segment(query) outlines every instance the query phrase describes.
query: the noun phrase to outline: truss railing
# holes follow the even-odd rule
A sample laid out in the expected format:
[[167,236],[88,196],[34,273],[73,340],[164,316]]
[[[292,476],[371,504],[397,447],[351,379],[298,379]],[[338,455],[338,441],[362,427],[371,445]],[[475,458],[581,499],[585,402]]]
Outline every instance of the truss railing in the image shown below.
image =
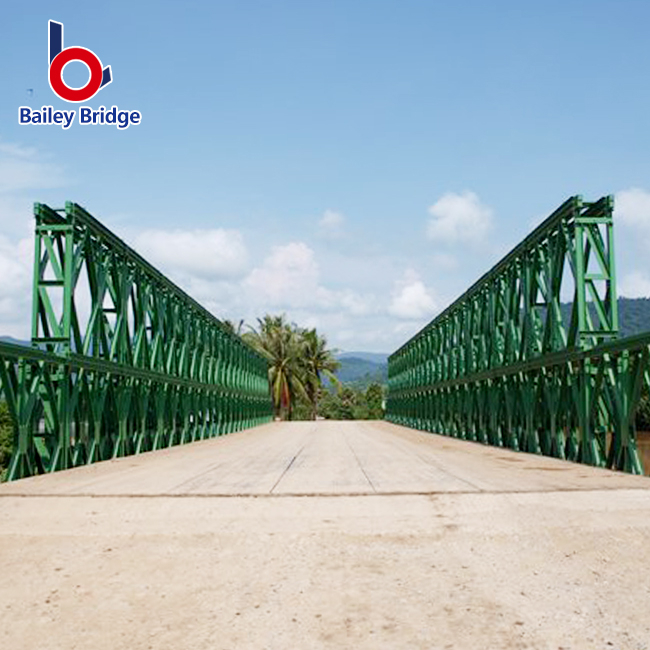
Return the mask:
[[6,400],[15,426],[15,447],[9,470],[9,480],[224,434],[270,420],[272,415],[266,360],[77,204],[67,203],[64,211],[36,203],[36,235],[32,335],[33,349],[0,343],[0,399]]
[[[638,473],[642,471],[636,445],[634,415],[643,385],[649,383],[648,350],[650,335],[616,341],[618,327],[612,221],[613,199],[607,196],[592,204],[573,196],[455,302],[390,357],[387,420],[441,434]],[[571,303],[563,313],[561,298],[568,295]]]

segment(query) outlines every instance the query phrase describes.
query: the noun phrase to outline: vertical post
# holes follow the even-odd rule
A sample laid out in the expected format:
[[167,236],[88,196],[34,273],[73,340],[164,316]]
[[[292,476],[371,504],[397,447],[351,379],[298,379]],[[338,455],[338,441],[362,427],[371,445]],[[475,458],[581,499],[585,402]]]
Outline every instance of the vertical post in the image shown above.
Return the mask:
[[611,195],[607,197],[608,220],[606,226],[606,247],[609,272],[609,280],[607,286],[606,299],[608,300],[611,320],[612,333],[618,335],[619,326],[618,313],[616,268],[615,257],[614,234],[613,220],[612,218],[614,206],[614,199]]
[[40,298],[39,294],[40,288],[40,270],[42,250],[41,241],[41,235],[39,227],[39,203],[34,203],[34,213],[36,221],[34,244],[33,278],[32,287],[32,326],[31,330],[32,342],[37,338],[39,334]]
[[581,206],[581,202],[574,207],[574,244],[573,248],[574,260],[574,274],[575,290],[574,299],[575,303],[573,308],[576,310],[578,322],[577,333],[577,344],[581,347],[587,347],[588,339],[584,336],[588,331],[587,325],[588,321],[586,298],[586,293],[585,278],[586,274],[585,261],[585,227],[579,220]]
[[64,285],[63,292],[62,335],[66,340],[63,342],[62,351],[65,354],[69,354],[71,350],[71,337],[72,307],[74,287],[73,283],[74,263],[74,237],[73,216],[69,215],[69,222],[68,227],[65,231],[65,250],[63,262]]

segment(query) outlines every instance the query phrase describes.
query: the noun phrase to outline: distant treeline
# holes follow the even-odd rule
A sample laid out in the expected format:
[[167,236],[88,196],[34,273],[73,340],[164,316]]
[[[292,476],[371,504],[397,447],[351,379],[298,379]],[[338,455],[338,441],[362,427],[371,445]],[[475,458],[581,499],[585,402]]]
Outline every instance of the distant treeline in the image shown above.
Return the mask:
[[[646,332],[650,332],[650,298],[631,298],[619,297],[618,302],[619,332],[619,338],[626,337]],[[563,320],[568,328],[571,310],[571,303],[566,303],[561,305]],[[595,319],[595,310],[591,304],[590,309],[593,318]]]
[[625,337],[646,332],[650,332],[650,298],[638,298],[634,299],[622,297],[618,299],[619,319],[619,337]]

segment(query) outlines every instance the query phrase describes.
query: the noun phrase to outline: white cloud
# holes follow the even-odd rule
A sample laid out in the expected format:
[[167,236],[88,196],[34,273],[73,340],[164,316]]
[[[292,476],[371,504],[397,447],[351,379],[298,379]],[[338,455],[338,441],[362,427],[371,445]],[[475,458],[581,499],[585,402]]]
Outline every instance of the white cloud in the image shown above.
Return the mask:
[[433,205],[428,210],[433,218],[429,220],[427,227],[427,236],[432,240],[447,244],[462,243],[481,244],[489,232],[492,222],[492,210],[481,203],[477,195],[469,190],[460,194],[452,193],[446,193]]
[[244,282],[245,289],[250,293],[253,300],[257,300],[262,304],[277,308],[313,306],[311,307],[327,308],[331,306],[334,294],[320,285],[320,270],[313,250],[303,242],[292,242],[284,245],[275,246],[260,267],[253,269]]
[[345,218],[343,214],[330,210],[326,210],[318,223],[319,229],[319,235],[325,238],[334,239],[338,239],[342,237],[344,232],[344,228]]
[[459,267],[459,262],[457,258],[453,255],[443,252],[439,252],[435,253],[431,256],[431,263],[436,267],[445,271],[454,270]]
[[321,275],[320,267],[313,249],[303,242],[292,242],[284,245],[275,246],[259,267],[254,268],[242,284],[241,301],[246,303],[245,309],[249,313],[254,310],[257,317],[267,311],[287,311],[290,317],[304,325],[326,323],[337,332],[354,326],[354,321],[378,314],[382,309],[374,294],[360,292],[347,287],[338,289],[326,284]]
[[639,230],[645,234],[650,235],[650,193],[640,188],[631,188],[617,193],[615,197],[615,217],[616,221],[626,226]]
[[353,316],[366,316],[377,312],[378,310],[376,297],[372,294],[366,295],[362,295],[354,291],[348,289],[338,293],[340,305]]
[[13,336],[17,338],[30,338],[30,320],[33,255],[34,243],[31,237],[14,242],[5,237],[0,235],[0,290],[0,334]]
[[36,149],[10,143],[0,142],[0,315],[0,334],[26,339],[30,336],[31,291],[33,270],[34,228],[31,218],[33,198],[33,190],[38,190],[59,187],[65,184],[63,168]]
[[436,304],[429,291],[416,272],[409,268],[405,273],[402,279],[396,282],[392,294],[392,299],[388,309],[389,314],[404,319],[417,320],[432,316],[436,309]]
[[14,240],[29,236],[33,236],[34,231],[33,210],[33,197],[27,197],[7,193],[5,194],[0,194],[0,230],[1,234]]
[[13,143],[0,143],[0,155],[23,159],[33,159],[38,157],[38,151],[32,147],[25,147],[21,145]]
[[45,156],[33,148],[27,148],[16,144],[0,143],[0,193],[15,192],[37,189],[45,189],[59,187],[65,184],[63,171],[60,165],[48,161]]
[[135,238],[135,248],[149,261],[168,271],[211,280],[240,277],[244,274],[248,265],[248,253],[241,232],[234,230],[213,229],[209,230],[148,230],[141,233]]
[[400,342],[400,345],[407,341],[419,331],[422,329],[422,324],[411,320],[407,321],[401,321],[393,325],[392,333],[397,336]]
[[624,276],[621,281],[619,293],[623,296],[631,298],[650,297],[650,276],[644,272],[634,271]]
[[614,217],[615,229],[618,233],[617,238],[617,257],[619,294],[628,297],[650,297],[650,268],[646,252],[650,242],[650,192],[640,188],[631,188],[618,192],[615,197],[615,210]]
[[[218,228],[198,230],[188,223],[188,228],[135,230],[130,215],[118,219],[130,233],[128,237],[135,249],[219,318],[244,318],[252,324],[265,313],[287,313],[288,318],[304,326],[314,325],[328,337],[332,346],[390,351],[403,341],[403,332],[414,330],[431,317],[437,306],[430,290],[415,272],[410,271],[390,289],[394,279],[404,267],[391,255],[360,255],[358,249],[351,253],[343,246],[334,254],[335,244],[348,234],[348,222],[344,214],[327,209],[314,223],[323,248],[314,250],[306,241],[296,241],[262,249],[251,265],[252,256],[240,231]],[[63,169],[36,149],[0,142],[0,334],[29,339],[31,302],[33,239],[33,221],[29,224],[32,202],[40,190],[65,185]],[[451,268],[457,263],[451,256],[438,251],[433,264],[439,268]],[[432,219],[446,221],[438,212],[449,198],[443,198],[431,210]],[[76,297],[78,309],[85,310],[83,285],[79,287]]]

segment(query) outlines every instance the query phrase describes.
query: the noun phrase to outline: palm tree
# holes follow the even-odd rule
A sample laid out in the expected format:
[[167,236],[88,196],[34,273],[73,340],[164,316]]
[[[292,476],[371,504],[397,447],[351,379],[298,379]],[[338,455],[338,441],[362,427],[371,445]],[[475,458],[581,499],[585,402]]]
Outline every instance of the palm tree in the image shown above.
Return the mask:
[[226,319],[222,321],[222,323],[225,329],[231,333],[241,337],[244,325],[245,324],[243,319],[241,319],[236,323],[230,319]]
[[327,342],[325,337],[318,334],[315,328],[301,331],[302,342],[302,363],[304,370],[304,385],[311,408],[311,419],[315,421],[318,411],[318,401],[322,388],[323,375],[336,385],[340,385],[339,381],[334,372],[339,369],[340,363],[335,359],[333,350],[327,349]]
[[285,419],[292,419],[294,407],[299,400],[309,405],[311,419],[316,419],[323,378],[326,377],[338,387],[340,384],[334,373],[341,366],[334,356],[333,351],[328,349],[326,338],[318,334],[316,329],[304,329],[287,322],[285,315],[273,316],[266,314],[263,319],[258,319],[258,329],[252,328],[242,335],[243,339],[260,352],[269,362],[269,379],[276,416]]
[[291,420],[295,400],[298,396],[308,401],[308,395],[305,388],[301,360],[301,345],[299,331],[297,327],[286,322],[284,315],[278,316],[267,315],[262,319],[258,319],[258,331],[251,327],[251,331],[244,334],[243,338],[262,354],[269,362],[269,378],[276,417]]

